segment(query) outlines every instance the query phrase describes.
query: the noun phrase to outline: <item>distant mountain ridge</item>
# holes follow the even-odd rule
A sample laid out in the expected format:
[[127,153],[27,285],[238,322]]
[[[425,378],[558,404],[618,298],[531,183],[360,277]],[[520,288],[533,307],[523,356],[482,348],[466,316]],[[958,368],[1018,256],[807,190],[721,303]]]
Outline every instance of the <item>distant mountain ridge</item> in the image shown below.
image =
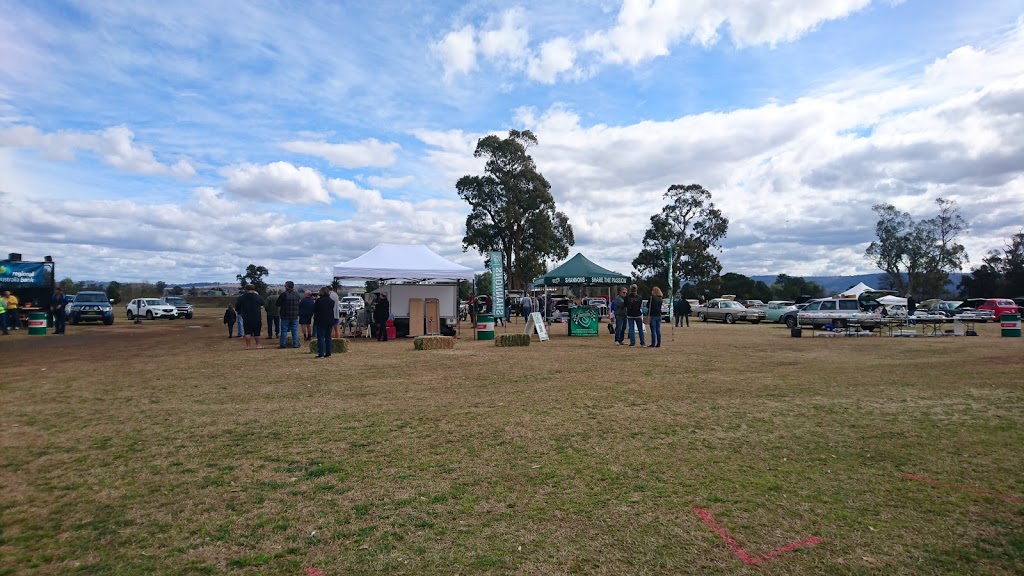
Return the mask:
[[[814,282],[824,287],[828,295],[840,293],[862,282],[873,288],[879,288],[882,284],[881,280],[882,272],[877,273],[845,276],[802,276],[803,280]],[[947,286],[947,290],[955,292],[961,280],[962,273],[950,274],[950,282]],[[771,286],[776,280],[778,275],[758,275],[749,277],[756,281],[762,281]]]

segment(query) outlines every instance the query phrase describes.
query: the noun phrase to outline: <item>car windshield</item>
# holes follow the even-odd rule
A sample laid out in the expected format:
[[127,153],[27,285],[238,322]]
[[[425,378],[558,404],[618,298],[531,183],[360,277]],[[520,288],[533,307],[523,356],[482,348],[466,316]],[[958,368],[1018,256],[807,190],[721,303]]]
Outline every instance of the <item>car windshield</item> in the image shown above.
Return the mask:
[[158,299],[146,299],[144,301],[146,305],[153,306],[165,304],[160,300]]
[[356,297],[343,297],[341,300],[342,303],[355,303],[363,301],[360,298]]
[[720,303],[720,307],[725,308],[744,308],[744,306],[738,302],[734,301],[723,301]]
[[103,294],[79,294],[75,297],[74,301],[80,303],[84,302],[95,303],[107,303],[107,297]]
[[185,300],[181,298],[176,298],[170,297],[165,299],[168,304],[179,305],[184,305],[188,303]]

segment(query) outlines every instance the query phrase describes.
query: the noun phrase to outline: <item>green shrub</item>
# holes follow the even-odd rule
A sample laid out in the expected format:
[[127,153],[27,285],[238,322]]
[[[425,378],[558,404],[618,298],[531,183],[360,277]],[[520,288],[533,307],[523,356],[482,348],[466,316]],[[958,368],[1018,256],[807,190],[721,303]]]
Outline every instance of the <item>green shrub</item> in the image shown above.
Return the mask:
[[524,346],[529,346],[531,341],[531,335],[525,334],[509,334],[500,334],[495,341],[495,345],[501,347]]

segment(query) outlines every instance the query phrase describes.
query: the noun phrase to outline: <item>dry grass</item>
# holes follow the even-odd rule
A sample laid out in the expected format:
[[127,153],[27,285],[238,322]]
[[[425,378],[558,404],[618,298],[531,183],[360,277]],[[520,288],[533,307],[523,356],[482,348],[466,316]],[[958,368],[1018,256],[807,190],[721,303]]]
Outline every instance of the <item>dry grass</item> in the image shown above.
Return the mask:
[[[305,349],[244,351],[219,322],[220,310],[199,309],[196,319],[68,328],[67,336],[29,337],[23,333],[1,339],[0,425],[0,574],[279,574],[474,573],[569,574],[1014,574],[1024,570],[1024,504],[901,477],[904,472],[1005,495],[1024,497],[1024,340],[998,337],[998,326],[981,326],[979,338],[895,339],[793,339],[783,327],[707,324],[666,332],[659,350],[612,346],[611,336],[567,339],[564,324],[552,327],[552,340],[520,350],[472,340],[469,328],[455,349],[419,355],[406,343],[351,339],[349,353],[316,363]],[[692,512],[694,506],[709,510],[753,556],[811,535],[824,543],[749,569]]]

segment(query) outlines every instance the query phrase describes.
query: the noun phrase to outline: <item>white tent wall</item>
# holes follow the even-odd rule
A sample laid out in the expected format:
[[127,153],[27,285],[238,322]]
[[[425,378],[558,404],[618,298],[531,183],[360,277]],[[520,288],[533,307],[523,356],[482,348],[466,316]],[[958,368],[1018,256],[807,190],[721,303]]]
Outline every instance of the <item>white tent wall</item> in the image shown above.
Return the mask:
[[439,317],[444,318],[456,318],[458,314],[458,287],[453,284],[388,284],[378,288],[374,293],[386,293],[390,302],[390,312],[396,317],[409,317],[409,298],[419,298],[425,300],[429,298],[438,298],[439,310]]
[[472,280],[475,273],[472,269],[447,260],[423,245],[382,244],[354,259],[335,265],[333,269],[334,278],[344,279],[377,281],[382,280],[404,280],[413,281],[436,280]]

